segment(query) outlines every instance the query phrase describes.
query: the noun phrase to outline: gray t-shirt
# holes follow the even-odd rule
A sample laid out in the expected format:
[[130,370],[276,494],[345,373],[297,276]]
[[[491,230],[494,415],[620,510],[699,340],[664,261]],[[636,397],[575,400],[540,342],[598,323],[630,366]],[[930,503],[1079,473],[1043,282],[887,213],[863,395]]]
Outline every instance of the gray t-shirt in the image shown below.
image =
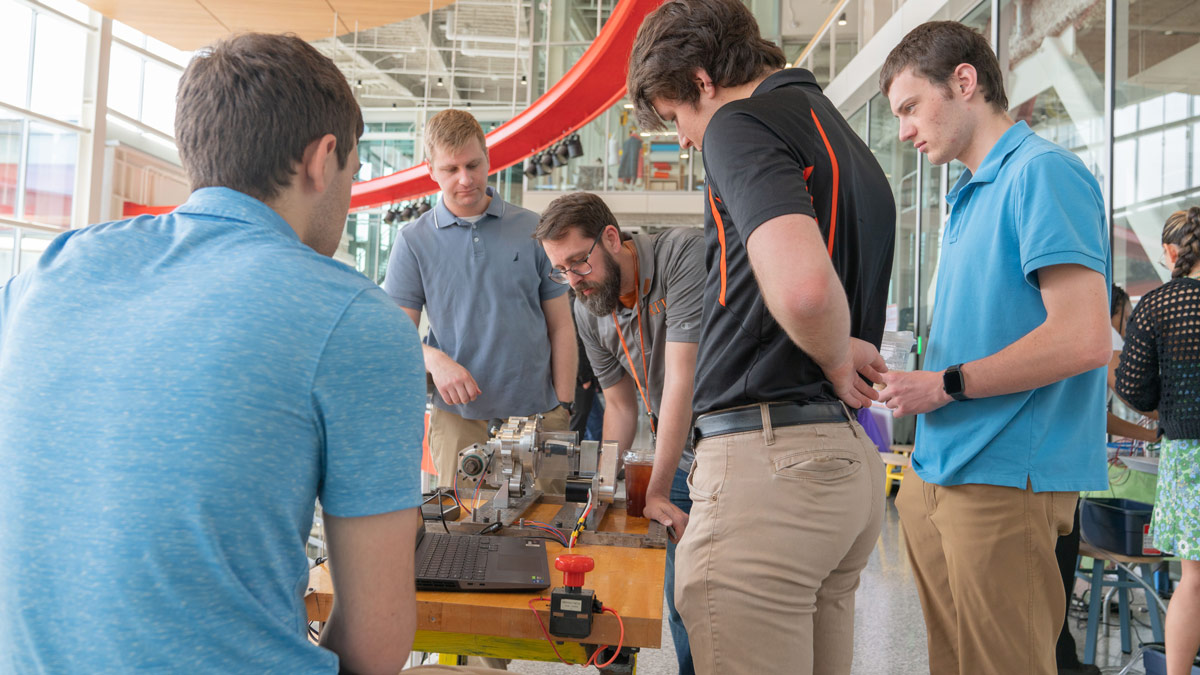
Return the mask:
[[469,371],[481,390],[479,397],[468,404],[448,405],[435,392],[434,405],[471,420],[544,413],[558,404],[552,381],[550,348],[546,320],[541,303],[564,294],[568,288],[548,278],[551,266],[540,244],[531,237],[539,221],[536,213],[504,202],[488,187],[492,199],[483,217],[474,223],[455,217],[440,200],[435,207],[399,231],[391,252],[383,288],[400,307],[427,310],[430,328],[425,342],[441,350]]
[[[648,379],[647,395],[654,415],[659,415],[665,375],[665,342],[699,342],[703,293],[706,272],[704,235],[701,230],[693,228],[673,228],[652,236],[636,234],[631,237],[638,256],[641,317],[645,336],[638,335],[638,310],[619,305],[615,314],[633,361],[631,366],[611,315],[595,316],[581,303],[575,303],[576,324],[588,358],[602,388],[610,387],[634,372],[644,388]],[[688,470],[694,456],[689,442],[679,466]],[[648,374],[643,372],[642,347],[643,337],[647,354],[645,361]],[[639,394],[638,408],[645,408]]]

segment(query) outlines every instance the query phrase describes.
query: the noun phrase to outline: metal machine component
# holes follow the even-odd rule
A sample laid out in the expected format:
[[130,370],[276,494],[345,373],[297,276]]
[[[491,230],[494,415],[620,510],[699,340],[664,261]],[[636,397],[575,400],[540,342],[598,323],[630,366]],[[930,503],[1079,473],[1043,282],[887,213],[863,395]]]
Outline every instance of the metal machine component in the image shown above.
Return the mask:
[[496,489],[488,502],[473,510],[470,521],[461,523],[463,529],[478,529],[480,523],[502,522],[507,529],[514,525],[535,502],[563,504],[549,524],[569,532],[587,508],[590,499],[592,508],[585,522],[584,542],[595,539],[609,545],[665,547],[665,532],[661,526],[652,522],[646,535],[623,535],[597,532],[600,523],[616,496],[619,449],[615,442],[579,441],[577,432],[551,432],[541,428],[541,415],[530,417],[510,417],[494,430],[486,444],[474,444],[459,451],[458,474],[471,484],[481,482]]

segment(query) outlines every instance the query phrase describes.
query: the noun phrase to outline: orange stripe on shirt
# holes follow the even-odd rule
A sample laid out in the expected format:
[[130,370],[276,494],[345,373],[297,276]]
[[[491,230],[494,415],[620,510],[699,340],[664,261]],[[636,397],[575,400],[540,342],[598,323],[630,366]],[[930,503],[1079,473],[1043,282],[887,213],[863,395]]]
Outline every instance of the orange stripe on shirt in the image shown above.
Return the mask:
[[832,173],[832,199],[830,209],[830,231],[828,245],[828,251],[831,258],[833,254],[835,230],[836,230],[839,181],[839,168],[838,161],[824,130],[816,114],[815,110],[811,110],[812,117],[827,150],[831,165]]
[[717,232],[721,255],[719,264],[720,276],[720,283],[719,304],[725,307],[727,273],[726,262],[726,245],[723,221],[715,202],[710,186],[708,190],[709,195],[710,207],[717,226]]

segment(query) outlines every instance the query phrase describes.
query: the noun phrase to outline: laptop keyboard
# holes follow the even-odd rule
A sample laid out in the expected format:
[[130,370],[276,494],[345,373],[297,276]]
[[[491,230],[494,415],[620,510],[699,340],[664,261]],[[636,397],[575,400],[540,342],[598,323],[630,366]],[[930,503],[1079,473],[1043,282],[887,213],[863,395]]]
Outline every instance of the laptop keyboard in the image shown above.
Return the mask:
[[480,536],[460,535],[452,535],[441,533],[428,533],[424,536],[432,539],[422,559],[417,563],[417,576],[421,578],[430,578],[454,580],[484,580],[489,553],[499,550],[498,544]]

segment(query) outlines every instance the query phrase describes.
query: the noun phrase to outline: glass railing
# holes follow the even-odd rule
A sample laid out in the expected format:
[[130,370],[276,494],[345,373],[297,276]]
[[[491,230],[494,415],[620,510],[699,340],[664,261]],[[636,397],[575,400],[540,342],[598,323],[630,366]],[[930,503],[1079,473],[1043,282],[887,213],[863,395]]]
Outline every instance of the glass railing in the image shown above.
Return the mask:
[[0,218],[0,285],[23,270],[34,266],[51,241],[65,230],[53,227],[30,224],[19,224]]
[[[564,145],[556,144],[531,158],[523,167],[526,191],[655,191],[694,192],[703,189],[704,173],[700,153],[692,148],[682,148],[675,130],[648,131],[638,127],[631,104],[623,100],[564,140]],[[572,157],[569,151],[572,144],[576,149],[577,155]]]

